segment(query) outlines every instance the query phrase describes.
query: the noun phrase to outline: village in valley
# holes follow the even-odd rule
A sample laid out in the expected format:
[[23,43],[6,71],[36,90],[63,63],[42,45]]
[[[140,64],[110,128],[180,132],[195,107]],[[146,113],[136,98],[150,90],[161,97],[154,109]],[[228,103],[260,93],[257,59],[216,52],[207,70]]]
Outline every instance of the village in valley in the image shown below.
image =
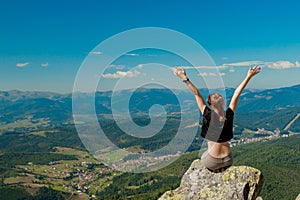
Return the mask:
[[[32,194],[41,187],[50,187],[55,190],[68,193],[73,194],[81,199],[95,199],[97,194],[113,183],[114,177],[122,175],[126,171],[145,168],[180,157],[184,152],[178,152],[174,154],[152,157],[141,155],[137,152],[138,156],[130,158],[124,153],[131,150],[124,148],[123,154],[118,151],[107,152],[104,159],[97,159],[87,151],[77,149],[68,147],[56,146],[51,150],[51,154],[60,154],[62,159],[49,161],[47,164],[40,164],[30,160],[25,164],[15,166],[14,168],[17,174],[7,177],[2,177],[2,182],[6,185],[22,185]],[[300,117],[300,113],[287,124],[283,130],[276,129],[274,130],[268,130],[264,128],[257,128],[254,130],[244,128],[242,133],[236,135],[230,142],[230,147],[256,142],[262,142],[284,137],[289,137],[298,133],[290,131],[290,126]],[[34,130],[30,127],[27,127],[29,134],[34,134],[46,138],[45,132]],[[58,134],[57,131],[52,131],[48,130],[48,134]],[[66,154],[74,157],[73,158],[65,159]],[[43,128],[47,127],[47,125],[43,125]],[[106,158],[107,162],[103,162]]]
[[251,130],[245,128],[242,135],[244,136],[239,138],[231,140],[230,143],[231,147],[243,144],[251,143],[252,142],[265,141],[282,137],[287,137],[292,136],[296,134],[300,134],[298,132],[294,132],[290,130],[290,128],[296,120],[300,117],[300,113],[299,113],[282,129],[284,130],[280,130],[279,127],[272,131],[271,130],[267,130],[264,128],[258,128],[255,131]]
[[45,186],[51,187],[56,190],[81,195],[83,199],[90,198],[94,198],[97,192],[108,186],[112,183],[113,177],[121,174],[120,172],[116,171],[111,168],[100,163],[86,152],[64,147],[55,147],[56,153],[76,155],[77,160],[61,160],[57,161],[53,160],[46,165],[40,165],[33,162],[29,162],[25,165],[21,165],[15,166],[18,172],[18,176],[6,178],[3,180],[4,184],[20,184],[28,188],[32,188],[34,193],[35,188],[39,188]]
[[[29,162],[25,165],[20,165],[16,166],[19,176],[6,178],[3,180],[4,184],[22,184],[22,185],[32,189],[44,186],[52,187],[53,189],[74,194],[80,195],[84,198],[94,199],[97,193],[111,184],[114,177],[123,174],[119,170],[121,165],[132,167],[141,167],[160,162],[180,156],[180,151],[175,155],[166,155],[155,158],[144,157],[142,156],[133,160],[128,160],[118,159],[117,165],[107,166],[102,163],[87,152],[64,147],[55,147],[55,153],[60,154],[75,155],[78,160],[61,160],[57,161],[53,160],[46,165],[40,165],[33,162]],[[282,137],[288,137],[298,133],[288,132],[289,131],[281,132],[280,130],[270,131],[263,128],[259,128],[255,131],[249,130],[245,130],[246,132],[251,133],[252,137],[246,137],[236,140],[232,140],[230,143],[231,146],[235,146],[253,142],[264,141]],[[252,136],[258,135],[258,137],[254,137]]]

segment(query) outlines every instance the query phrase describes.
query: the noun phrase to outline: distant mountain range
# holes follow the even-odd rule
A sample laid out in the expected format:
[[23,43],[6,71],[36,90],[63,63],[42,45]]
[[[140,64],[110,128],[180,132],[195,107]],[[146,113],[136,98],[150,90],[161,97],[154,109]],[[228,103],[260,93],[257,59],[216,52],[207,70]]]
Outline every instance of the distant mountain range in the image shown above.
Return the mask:
[[[38,165],[37,163],[48,159],[55,160],[62,154],[48,152],[56,151],[57,147],[66,147],[75,152],[78,150],[87,151],[79,136],[72,117],[72,94],[60,94],[49,92],[29,92],[13,90],[14,91],[0,91],[0,175],[3,179],[0,183],[0,193],[15,195],[20,194],[25,190],[22,183],[7,185],[2,181],[7,180],[19,179],[16,166],[26,164],[33,161],[35,170]],[[129,90],[120,91],[113,94],[116,99],[112,103],[112,92],[96,92],[95,97],[95,107],[101,127],[110,141],[122,149],[125,148],[132,153],[153,152],[169,144],[176,135],[181,118],[177,116],[182,112],[199,112],[193,94],[188,90],[176,90],[175,93],[167,89],[144,88],[135,91]],[[300,84],[291,87],[263,90],[256,90],[246,89],[240,99],[234,122],[234,139],[257,137],[257,129],[264,129],[272,134],[277,130],[282,134],[289,132],[300,132],[300,118],[295,117],[300,113]],[[274,199],[290,199],[297,194],[297,170],[299,144],[297,140],[299,135],[263,143],[259,142],[240,146],[233,148],[235,164],[254,166],[262,170],[266,179],[263,195]],[[184,155],[173,164],[161,171],[141,174],[137,173],[130,173],[118,174],[111,180],[109,173],[99,176],[100,180],[106,176],[110,184],[98,195],[104,198],[120,198],[127,196],[148,199],[156,196],[171,187],[175,188],[181,176],[185,171],[191,161],[198,157],[202,142],[200,135],[200,127],[188,151],[198,151],[193,153]],[[111,108],[118,109],[120,113],[125,113],[129,109],[135,123],[142,126],[149,124],[148,113],[151,106],[157,104],[162,105],[169,116],[162,130],[150,138],[141,138],[132,136],[121,130],[116,122],[110,117],[112,113]],[[93,105],[89,104],[90,93],[77,93],[76,98],[80,104],[80,108],[77,114],[89,114]],[[227,103],[233,94],[234,89],[227,87],[226,92]],[[45,179],[35,171],[33,176],[45,184]],[[206,99],[210,91],[205,89],[199,90]],[[136,153],[123,158],[124,160],[138,158]],[[180,108],[178,98],[184,102],[184,106]],[[63,155],[64,161],[72,156]],[[150,113],[159,114],[158,111],[150,110]],[[50,185],[54,187],[61,187],[61,185]],[[180,145],[180,141],[173,146]],[[118,155],[113,152],[112,157]],[[128,97],[132,93],[128,103]]]
[[[22,119],[27,116],[35,118],[47,118],[54,124],[72,120],[72,94],[60,94],[49,92],[30,92],[13,90],[11,91],[0,91],[0,123],[8,123]],[[114,108],[119,110],[120,113],[125,112],[128,107],[132,115],[140,115],[147,114],[151,106],[155,104],[159,104],[163,106],[167,113],[176,113],[180,112],[177,96],[184,101],[187,107],[183,112],[198,110],[192,94],[189,90],[175,90],[176,94],[167,89],[144,88],[134,91],[128,103],[126,98],[133,90],[125,90],[115,93],[114,95],[118,103]],[[242,114],[253,112],[273,112],[275,111],[297,109],[300,107],[300,84],[295,86],[282,88],[262,90],[254,90],[246,89],[240,98],[237,113]],[[95,99],[96,111],[98,115],[105,114],[111,114],[111,102],[112,92],[96,92]],[[80,112],[84,114],[92,107],[86,102],[90,95],[86,93],[82,93],[77,96],[82,105]],[[230,99],[234,91],[231,87],[226,89],[227,100]],[[205,99],[208,95],[208,89],[199,89]]]

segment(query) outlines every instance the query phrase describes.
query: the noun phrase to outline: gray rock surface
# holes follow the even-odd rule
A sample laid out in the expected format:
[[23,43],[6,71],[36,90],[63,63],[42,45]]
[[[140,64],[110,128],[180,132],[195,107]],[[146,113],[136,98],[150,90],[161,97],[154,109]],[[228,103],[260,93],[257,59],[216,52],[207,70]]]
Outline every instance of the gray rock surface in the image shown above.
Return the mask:
[[261,171],[252,167],[246,166],[232,166],[225,170],[224,172],[216,173],[211,172],[202,166],[200,160],[196,159],[191,165],[182,178],[180,186],[177,189],[165,192],[158,200],[172,200],[170,199],[179,200],[194,200],[198,199],[205,200],[250,200],[263,199],[258,196],[262,188],[263,182],[263,177]]

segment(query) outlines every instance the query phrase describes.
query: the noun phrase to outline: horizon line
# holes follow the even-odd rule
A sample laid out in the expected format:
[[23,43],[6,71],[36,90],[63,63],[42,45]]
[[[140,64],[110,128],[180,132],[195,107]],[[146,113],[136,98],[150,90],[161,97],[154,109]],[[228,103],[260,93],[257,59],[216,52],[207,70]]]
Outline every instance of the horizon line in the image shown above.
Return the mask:
[[[76,93],[85,93],[89,94],[95,92],[93,93],[100,92],[113,92],[113,90],[105,90],[87,91],[78,91],[64,92],[45,90],[30,90],[14,89],[10,89],[8,90],[0,90],[0,92],[11,92],[15,91],[20,92],[28,92],[47,93],[51,93],[65,95]],[[272,89],[277,89],[288,88],[298,86],[300,86],[300,82],[299,84],[296,84],[288,86],[263,88],[246,88],[249,90],[260,90],[260,91]],[[126,89],[115,90],[115,92],[127,91],[135,89],[138,89],[136,88],[124,88]],[[152,87],[146,88],[146,87],[142,89],[162,89],[160,90],[170,89],[168,88]],[[184,89],[182,89],[170,88],[171,91],[172,90],[183,91],[187,90],[188,92],[188,88]],[[209,90],[209,88],[200,87],[196,89],[203,90]],[[235,89],[235,87],[223,87],[226,89]],[[211,88],[211,90],[219,90],[224,88]]]

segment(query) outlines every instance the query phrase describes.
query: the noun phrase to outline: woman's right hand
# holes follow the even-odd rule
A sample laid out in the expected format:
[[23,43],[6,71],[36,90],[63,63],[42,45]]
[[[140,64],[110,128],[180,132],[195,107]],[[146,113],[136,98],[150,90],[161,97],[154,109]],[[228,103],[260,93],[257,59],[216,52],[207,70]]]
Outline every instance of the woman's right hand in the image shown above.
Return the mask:
[[174,74],[181,78],[181,79],[186,80],[187,78],[186,73],[183,67],[181,69],[177,67],[173,68],[173,70]]
[[260,72],[262,68],[258,65],[257,65],[253,67],[250,67],[249,71],[248,69],[248,74],[247,75],[252,78],[254,76]]

